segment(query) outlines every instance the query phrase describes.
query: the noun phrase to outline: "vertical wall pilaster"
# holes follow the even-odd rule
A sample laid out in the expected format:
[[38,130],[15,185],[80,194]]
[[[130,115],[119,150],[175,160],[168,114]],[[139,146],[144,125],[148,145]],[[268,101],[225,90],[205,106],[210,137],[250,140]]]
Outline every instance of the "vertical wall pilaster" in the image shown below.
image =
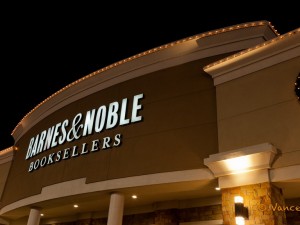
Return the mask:
[[[281,190],[272,184],[267,182],[258,184],[243,186],[231,188],[226,188],[222,190],[222,208],[224,224],[227,225],[235,225],[234,196],[238,195],[244,197],[244,206],[248,208],[249,215],[249,219],[244,223],[247,225],[287,225],[285,213],[282,209],[284,206],[284,199]],[[278,208],[279,205],[282,208]]]
[[109,208],[108,219],[107,225],[122,225],[123,216],[124,206],[124,198],[123,194],[119,193],[112,193],[111,195]]
[[40,221],[40,209],[36,208],[31,208],[28,220],[27,225],[39,225]]

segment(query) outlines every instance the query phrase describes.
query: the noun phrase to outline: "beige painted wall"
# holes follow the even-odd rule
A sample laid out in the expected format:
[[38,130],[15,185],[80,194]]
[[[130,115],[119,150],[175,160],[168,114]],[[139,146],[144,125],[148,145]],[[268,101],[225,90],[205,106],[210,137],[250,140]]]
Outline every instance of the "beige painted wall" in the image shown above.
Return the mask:
[[10,221],[9,225],[27,225],[28,219],[28,217],[24,217],[17,220],[14,220]]
[[[77,101],[55,112],[36,125],[15,144],[19,149],[14,156],[14,160],[7,183],[7,188],[3,196],[3,206],[26,197],[39,194],[43,187],[62,182],[87,177],[87,183],[120,178],[166,172],[204,168],[203,159],[217,152],[217,124],[215,96],[215,88],[211,77],[202,70],[203,66],[217,59],[220,56],[191,62],[178,66],[151,73],[144,76],[127,81],[98,92]],[[43,152],[29,160],[24,160],[30,139],[46,129],[67,118],[72,119],[78,112],[82,112],[120,100],[126,97],[130,98],[135,95],[143,92],[145,97],[141,101],[143,108],[139,114],[143,116],[143,121],[137,123],[119,127],[84,137],[77,141],[65,144]],[[122,133],[122,145],[119,147],[92,153],[56,163],[30,173],[28,171],[30,161],[47,156],[51,153],[83,143],[90,143],[95,139],[100,139],[107,136],[113,137],[117,133]],[[17,187],[22,184],[22,191]]]
[[224,83],[217,86],[217,103],[218,125],[219,152],[222,152],[267,142],[271,143],[278,148],[281,153],[272,167],[278,167],[299,164],[300,152],[300,104],[297,100],[294,90],[294,85],[296,78],[300,71],[300,57],[292,59],[273,66]]
[[1,164],[0,165],[0,203],[1,201],[1,200],[3,192],[5,186],[6,180],[8,176],[9,170],[11,165],[11,161]]

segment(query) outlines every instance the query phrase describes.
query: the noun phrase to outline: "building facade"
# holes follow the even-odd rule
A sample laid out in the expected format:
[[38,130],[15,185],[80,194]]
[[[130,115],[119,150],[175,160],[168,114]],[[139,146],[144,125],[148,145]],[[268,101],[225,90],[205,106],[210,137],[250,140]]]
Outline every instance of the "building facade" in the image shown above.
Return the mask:
[[167,225],[242,224],[288,225],[300,224],[300,107],[298,85],[300,69],[300,28],[280,36],[268,21],[258,21],[223,28],[196,35],[140,53],[94,72],[72,83],[46,99],[26,115],[12,132],[15,142],[14,146],[0,151],[0,224],[11,225],[73,225],[77,224],[96,225]]

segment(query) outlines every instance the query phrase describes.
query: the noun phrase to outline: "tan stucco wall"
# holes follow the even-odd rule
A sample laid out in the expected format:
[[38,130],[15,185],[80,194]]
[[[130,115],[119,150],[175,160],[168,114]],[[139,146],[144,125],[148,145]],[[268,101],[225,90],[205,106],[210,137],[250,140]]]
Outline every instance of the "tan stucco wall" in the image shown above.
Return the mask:
[[23,217],[23,218],[16,220],[14,220],[10,221],[9,225],[26,225],[28,221],[28,217]]
[[299,140],[300,128],[300,104],[297,100],[294,90],[294,83],[300,71],[300,56],[273,66],[224,83],[217,86],[217,103],[218,125],[219,151],[223,152],[249,146],[267,142],[272,143],[281,152],[272,167],[281,167],[291,165],[299,164],[300,152],[300,144]]
[[8,162],[0,164],[0,201],[1,203],[1,199],[5,185],[7,177],[8,177],[9,170],[11,165],[11,161]]
[[[62,182],[86,177],[88,183],[119,178],[165,172],[204,168],[203,159],[218,151],[215,94],[215,88],[211,77],[203,71],[202,67],[220,57],[213,57],[188,63],[156,72],[118,84],[79,100],[55,112],[39,123],[19,140],[16,144],[19,149],[15,155],[13,165],[7,183],[7,188],[3,198],[3,205],[40,193],[43,187]],[[130,99],[135,95],[143,92],[145,97],[141,101],[143,108],[139,114],[143,116],[143,121],[133,124],[122,126],[82,138],[77,141],[48,150],[29,160],[24,160],[30,139],[46,129],[67,118],[72,119],[79,112],[85,112],[96,107],[116,101],[120,101],[126,97]],[[28,171],[29,163],[34,160],[66,148],[78,145],[83,142],[90,143],[94,140],[107,136],[113,137],[117,133],[122,133],[122,143],[120,147],[107,150],[101,150],[97,152],[66,160],[42,168],[30,173]],[[22,191],[17,187],[22,184]]]

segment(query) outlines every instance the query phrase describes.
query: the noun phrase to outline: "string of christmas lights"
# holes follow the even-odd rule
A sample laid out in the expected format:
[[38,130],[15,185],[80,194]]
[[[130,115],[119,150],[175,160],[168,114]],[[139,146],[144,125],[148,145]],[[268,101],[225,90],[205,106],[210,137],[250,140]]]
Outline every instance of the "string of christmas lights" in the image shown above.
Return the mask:
[[298,96],[298,101],[300,101],[300,72],[296,79],[295,86],[295,91],[297,98]]
[[280,35],[274,27],[269,21],[257,21],[255,22],[240,24],[219,29],[192,36],[160,46],[143,52],[132,56],[128,58],[124,59],[93,72],[75,81],[56,92],[50,96],[40,103],[23,117],[21,121],[17,125],[14,129],[11,134],[12,135],[27,117],[31,115],[34,111],[49,100],[62,92],[79,83],[89,78],[111,69],[115,67],[123,64],[137,59],[156,52],[161,51],[185,42],[192,40],[197,40],[197,39],[215,35],[222,33],[228,32],[249,27],[252,27],[268,25],[272,29],[276,35],[280,37]]

